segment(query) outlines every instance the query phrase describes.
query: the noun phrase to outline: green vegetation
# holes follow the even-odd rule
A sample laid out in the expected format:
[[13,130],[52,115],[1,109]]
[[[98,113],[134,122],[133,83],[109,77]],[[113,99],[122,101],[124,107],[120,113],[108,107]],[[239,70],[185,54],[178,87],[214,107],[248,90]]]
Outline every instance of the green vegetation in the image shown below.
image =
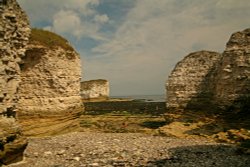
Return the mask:
[[59,46],[66,50],[73,51],[75,50],[70,46],[68,41],[62,37],[54,33],[44,30],[33,28],[31,32],[30,41],[30,43],[34,43],[34,44],[38,43],[45,46],[50,48],[54,48]]

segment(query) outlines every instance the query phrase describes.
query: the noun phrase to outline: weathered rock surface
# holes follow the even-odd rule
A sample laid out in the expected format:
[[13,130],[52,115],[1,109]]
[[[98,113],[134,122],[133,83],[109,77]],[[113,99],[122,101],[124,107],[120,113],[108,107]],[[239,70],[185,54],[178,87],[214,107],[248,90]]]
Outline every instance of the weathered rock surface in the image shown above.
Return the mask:
[[227,44],[226,49],[223,54],[223,57],[221,61],[220,65],[217,70],[215,81],[215,101],[220,108],[224,110],[230,110],[239,111],[243,110],[250,114],[250,29],[246,29],[246,30],[239,32],[234,33]]
[[212,52],[198,52],[190,54],[177,64],[175,68],[169,77],[168,82],[166,87],[167,91],[167,109],[198,109],[207,110],[235,111],[232,113],[235,113],[243,111],[249,113],[250,103],[250,29],[245,30],[240,32],[234,33],[231,37],[223,54]]
[[80,63],[80,57],[68,43],[65,39],[53,33],[42,30],[33,29],[26,53],[21,66],[21,83],[19,89],[19,95],[20,97],[18,105],[19,110],[18,117],[23,128],[24,134],[30,136],[55,134],[69,131],[78,126],[78,122],[77,119],[83,108],[80,95],[80,76],[81,72]]
[[83,99],[87,99],[87,100],[91,99],[95,99],[106,100],[109,98],[109,82],[107,80],[99,79],[97,80],[93,80],[81,82],[81,95]]
[[[191,54],[178,63],[169,78],[167,86],[167,104],[168,112],[164,115],[169,124],[160,129],[166,134],[176,136],[203,136],[212,138],[218,141],[223,141],[237,143],[249,142],[250,137],[248,133],[244,134],[242,133],[248,132],[250,115],[250,28],[243,31],[234,33],[227,44],[225,51],[221,54],[209,52],[199,52]],[[196,109],[200,110],[198,113]]]
[[199,52],[191,53],[178,63],[174,69],[169,77],[166,85],[167,93],[167,108],[170,109],[178,108],[179,109],[187,109],[185,108],[194,109],[202,109],[210,103],[212,97],[213,91],[213,86],[211,85],[211,81],[213,78],[213,74],[216,66],[221,58],[221,54],[220,53],[205,51],[201,51]]
[[1,16],[0,21],[0,164],[7,164],[18,161],[22,159],[22,155],[27,143],[26,139],[21,136],[21,131],[16,119],[16,106],[18,98],[17,93],[19,85],[20,79],[20,72],[19,63],[20,63],[25,51],[25,47],[28,42],[30,32],[29,25],[26,15],[21,9],[15,0],[0,0],[0,12]]

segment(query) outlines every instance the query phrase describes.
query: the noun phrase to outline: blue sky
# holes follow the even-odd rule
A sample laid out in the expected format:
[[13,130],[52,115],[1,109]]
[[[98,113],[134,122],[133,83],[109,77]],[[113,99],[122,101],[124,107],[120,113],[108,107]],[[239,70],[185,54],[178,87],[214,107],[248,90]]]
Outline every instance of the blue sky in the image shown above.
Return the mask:
[[240,31],[250,27],[250,0],[158,0],[51,0],[17,0],[29,16],[32,27],[46,29],[57,33],[68,39],[81,56],[82,66],[82,76],[83,80],[97,79],[102,78],[110,81],[111,89],[111,95],[136,95],[165,94],[165,83],[169,74],[174,67],[176,63],[189,53],[201,50],[208,50],[222,52],[225,48],[226,43],[233,32]]

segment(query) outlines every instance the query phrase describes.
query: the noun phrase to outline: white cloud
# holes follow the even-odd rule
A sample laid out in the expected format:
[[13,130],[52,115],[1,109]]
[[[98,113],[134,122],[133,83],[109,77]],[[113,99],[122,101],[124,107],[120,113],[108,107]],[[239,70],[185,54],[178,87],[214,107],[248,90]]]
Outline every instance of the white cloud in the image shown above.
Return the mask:
[[65,9],[75,10],[84,15],[89,16],[87,15],[92,15],[96,14],[96,9],[95,11],[93,7],[98,6],[100,4],[99,0],[72,0],[68,1],[64,0],[65,2],[64,1],[63,5]]
[[73,10],[77,12],[79,12],[84,15],[92,15],[96,13],[96,10],[93,8],[100,4],[99,0],[52,0],[54,1],[46,0],[41,1],[27,0],[17,0],[20,4],[28,13],[32,13],[32,15],[28,16],[31,18],[32,22],[36,22],[47,21],[51,18],[60,10]]
[[50,30],[65,36],[67,37],[72,36],[78,39],[80,39],[84,37],[88,37],[92,38],[96,40],[105,40],[104,36],[99,31],[102,25],[103,24],[109,22],[109,17],[105,14],[99,14],[96,8],[100,3],[99,0],[55,0],[51,1],[47,0],[43,1],[23,0],[19,0],[20,3],[30,15],[29,16],[31,21],[34,25],[38,25],[42,23],[47,25],[44,26],[43,29]]
[[53,30],[61,34],[67,33],[71,33],[75,35],[76,36],[80,35],[82,29],[81,20],[79,16],[75,12],[71,11],[66,11],[62,10],[55,14],[55,15],[53,19]]
[[249,27],[250,1],[244,0],[211,0],[207,1],[195,0],[187,0],[183,1],[171,0],[139,0],[135,1],[135,5],[126,16],[121,25],[119,25],[117,30],[111,35],[100,31],[104,24],[116,24],[115,20],[111,20],[111,16],[104,13],[99,13],[97,8],[100,4],[105,5],[105,1],[95,0],[56,0],[50,1],[18,0],[30,14],[31,21],[33,24],[46,22],[50,23],[43,28],[66,34],[70,34],[76,39],[85,37],[89,37],[103,42],[98,46],[92,49],[93,54],[84,57],[84,79],[106,78],[109,79],[112,86],[111,91],[115,93],[126,94],[138,94],[142,92],[146,94],[161,93],[165,93],[164,88],[165,80],[177,61],[181,60],[184,56],[191,52],[203,49],[208,50],[223,51],[226,43],[232,33]]
[[109,17],[105,14],[101,15],[95,15],[94,19],[95,21],[95,22],[99,23],[103,24],[101,23],[105,23],[109,21]]
[[102,24],[107,23],[109,20],[108,16],[105,14],[100,15],[96,10],[97,9],[93,8],[99,5],[99,0],[74,0],[64,4],[62,9],[56,13],[54,15],[52,25],[52,30],[58,33],[66,35],[72,35],[79,40],[80,39],[84,37],[88,37],[94,39],[98,41],[103,41],[107,39],[104,36],[99,30],[101,28]]
[[[241,11],[242,5],[237,5],[235,8],[232,0],[228,5],[226,1],[220,0],[203,1],[195,0],[184,1],[168,0],[145,0],[137,2],[136,6],[130,11],[124,23],[120,26],[111,40],[93,49],[93,51],[103,56],[102,60],[98,59],[97,61],[103,61],[102,70],[96,61],[87,60],[87,69],[93,71],[102,75],[111,77],[111,81],[115,84],[122,82],[126,85],[123,92],[129,94],[142,92],[149,93],[165,93],[164,88],[164,84],[174,65],[190,52],[201,50],[206,50],[223,51],[226,43],[230,36],[233,32],[247,28],[248,23],[245,11]],[[245,0],[240,0],[236,2],[242,4]],[[104,62],[103,59],[108,59],[111,63]],[[133,85],[129,84],[126,80],[130,80]],[[246,3],[250,6],[250,1]],[[119,91],[122,92],[122,86]],[[249,16],[250,12],[246,11]]]

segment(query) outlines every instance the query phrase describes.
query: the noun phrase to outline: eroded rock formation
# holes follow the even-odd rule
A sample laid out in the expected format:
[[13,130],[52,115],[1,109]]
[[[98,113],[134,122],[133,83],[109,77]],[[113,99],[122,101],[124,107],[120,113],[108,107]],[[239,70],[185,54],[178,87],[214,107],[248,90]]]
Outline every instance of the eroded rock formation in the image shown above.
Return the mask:
[[97,80],[93,80],[81,82],[81,95],[83,99],[87,99],[87,100],[91,99],[102,100],[107,100],[109,97],[109,82],[107,80],[99,79]]
[[20,71],[19,64],[25,52],[25,47],[28,42],[30,32],[29,25],[27,18],[25,14],[18,5],[15,0],[0,0],[0,12],[1,16],[0,21],[0,164],[7,164],[18,161],[22,159],[22,155],[27,143],[26,139],[21,136],[21,131],[16,119],[16,107],[18,99],[17,93],[20,81]]
[[80,57],[68,43],[65,39],[53,33],[42,30],[33,29],[31,35],[30,41],[27,48],[26,55],[23,59],[23,63],[21,66],[21,81],[19,89],[19,96],[20,96],[18,108],[19,108],[18,117],[23,128],[24,134],[29,136],[57,134],[69,131],[78,126],[78,119],[79,114],[83,109],[81,102],[80,91],[80,76],[81,72],[80,65]]
[[221,58],[221,54],[220,53],[205,51],[201,51],[199,52],[191,53],[178,63],[172,72],[168,79],[166,87],[167,91],[167,109],[187,109],[185,108],[193,109],[198,109],[196,110],[202,109],[210,103],[213,93],[213,85],[211,85],[211,81],[213,78],[213,74],[218,63]]
[[215,101],[220,108],[224,110],[238,110],[236,111],[245,110],[250,114],[250,29],[246,29],[246,30],[239,32],[234,33],[227,44],[226,49],[223,53],[223,57],[221,61],[220,65],[217,70],[215,81]]
[[249,146],[244,143],[249,143],[250,135],[249,131],[250,119],[250,28],[243,31],[234,33],[227,44],[225,51],[221,54],[210,52],[199,52],[189,55],[179,62],[169,77],[167,87],[167,112],[165,113],[165,117],[168,124],[160,128],[161,133],[166,135],[184,138],[204,137],[221,142],[236,143],[246,148],[242,149],[242,153],[249,154]]
[[167,109],[194,109],[226,111],[234,111],[234,113],[243,111],[248,113],[249,117],[250,99],[250,29],[246,29],[246,30],[239,32],[233,34],[230,39],[223,54],[212,52],[198,52],[190,54],[177,64],[175,68],[169,77],[168,82],[166,87],[167,91]]

